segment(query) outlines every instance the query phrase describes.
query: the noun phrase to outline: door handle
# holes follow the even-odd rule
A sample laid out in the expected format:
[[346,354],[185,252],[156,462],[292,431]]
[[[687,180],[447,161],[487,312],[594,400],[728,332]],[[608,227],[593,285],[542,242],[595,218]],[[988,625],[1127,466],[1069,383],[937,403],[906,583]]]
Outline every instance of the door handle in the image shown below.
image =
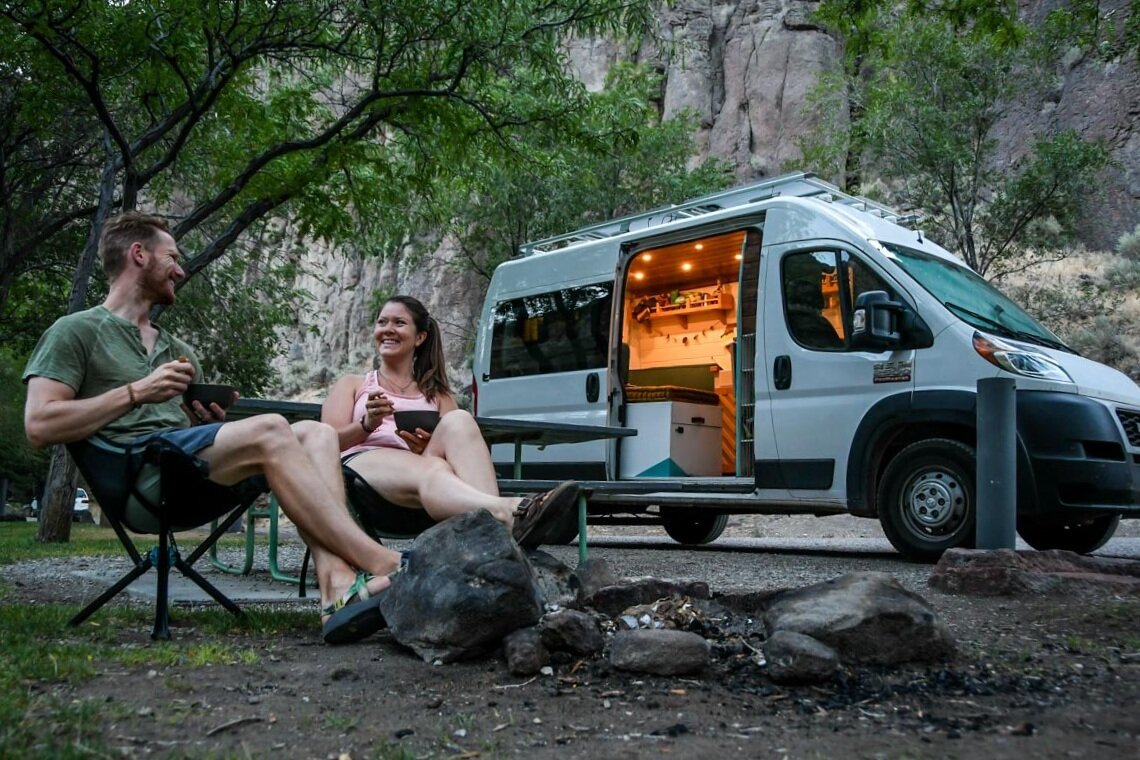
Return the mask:
[[780,355],[775,358],[773,368],[773,379],[774,385],[777,390],[784,390],[790,387],[792,380],[792,368],[790,356],[786,355]]
[[600,393],[600,381],[597,373],[590,373],[586,378],[586,398],[588,403],[593,403],[598,400]]

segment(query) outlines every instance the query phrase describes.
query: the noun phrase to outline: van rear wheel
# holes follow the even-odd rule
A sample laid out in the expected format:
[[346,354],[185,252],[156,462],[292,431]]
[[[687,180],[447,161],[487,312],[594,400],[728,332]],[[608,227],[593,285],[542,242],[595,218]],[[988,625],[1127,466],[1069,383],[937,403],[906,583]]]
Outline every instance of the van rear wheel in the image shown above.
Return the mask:
[[1017,527],[1018,534],[1033,548],[1040,551],[1058,549],[1084,554],[1094,551],[1104,545],[1114,534],[1120,521],[1120,515],[1114,514],[1064,520],[1042,518],[1033,516],[1019,517]]
[[728,514],[700,509],[661,508],[661,519],[666,533],[678,543],[690,545],[707,544],[717,539],[723,532],[727,524]]
[[895,548],[908,558],[929,562],[936,561],[946,549],[960,547],[973,547],[975,541],[976,491],[975,481],[976,457],[974,447],[949,439],[930,439],[911,444],[900,451],[885,468],[878,492],[878,514],[885,534]]

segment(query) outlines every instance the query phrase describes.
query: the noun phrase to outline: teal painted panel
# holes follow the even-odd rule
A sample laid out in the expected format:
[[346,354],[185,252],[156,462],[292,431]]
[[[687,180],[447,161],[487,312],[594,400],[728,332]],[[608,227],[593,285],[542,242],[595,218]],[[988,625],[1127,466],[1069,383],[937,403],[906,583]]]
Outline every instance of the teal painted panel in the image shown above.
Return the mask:
[[670,477],[687,476],[687,473],[681,468],[670,458],[667,458],[638,474],[637,477]]

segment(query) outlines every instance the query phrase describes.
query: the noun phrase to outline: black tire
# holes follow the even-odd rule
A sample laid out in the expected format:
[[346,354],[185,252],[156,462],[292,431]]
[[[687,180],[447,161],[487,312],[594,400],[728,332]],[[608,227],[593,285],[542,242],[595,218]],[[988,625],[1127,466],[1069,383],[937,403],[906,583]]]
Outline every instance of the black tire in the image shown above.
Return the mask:
[[886,536],[897,550],[908,558],[925,562],[935,562],[948,548],[973,547],[975,543],[976,498],[976,455],[973,447],[951,439],[930,439],[911,444],[895,455],[884,471],[878,492],[878,515]]
[[1064,550],[1082,554],[1091,553],[1105,544],[1114,535],[1120,520],[1120,514],[1079,517],[1072,517],[1068,519],[1046,518],[1034,516],[1019,517],[1017,527],[1019,535],[1032,547],[1037,550]]
[[726,528],[728,514],[700,509],[661,508],[661,518],[666,533],[678,543],[689,545],[707,544],[717,539]]

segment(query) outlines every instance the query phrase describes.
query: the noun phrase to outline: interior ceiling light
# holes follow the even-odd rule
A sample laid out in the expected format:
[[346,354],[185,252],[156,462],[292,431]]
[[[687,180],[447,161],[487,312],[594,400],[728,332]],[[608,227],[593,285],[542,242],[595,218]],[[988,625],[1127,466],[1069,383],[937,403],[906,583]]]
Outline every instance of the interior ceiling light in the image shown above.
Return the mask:
[[682,271],[689,272],[692,268],[692,264],[688,262],[684,262],[686,263],[682,263],[681,267]]
[[648,262],[652,260],[652,254],[648,253],[646,253],[641,256],[642,261]]
[[704,244],[699,242],[695,244],[695,249],[699,251],[703,250]]
[[734,259],[738,261],[742,260],[742,254],[738,253],[736,255],[735,253]]
[[634,272],[633,275],[634,279],[638,280],[642,280],[646,277],[645,276],[644,272]]

